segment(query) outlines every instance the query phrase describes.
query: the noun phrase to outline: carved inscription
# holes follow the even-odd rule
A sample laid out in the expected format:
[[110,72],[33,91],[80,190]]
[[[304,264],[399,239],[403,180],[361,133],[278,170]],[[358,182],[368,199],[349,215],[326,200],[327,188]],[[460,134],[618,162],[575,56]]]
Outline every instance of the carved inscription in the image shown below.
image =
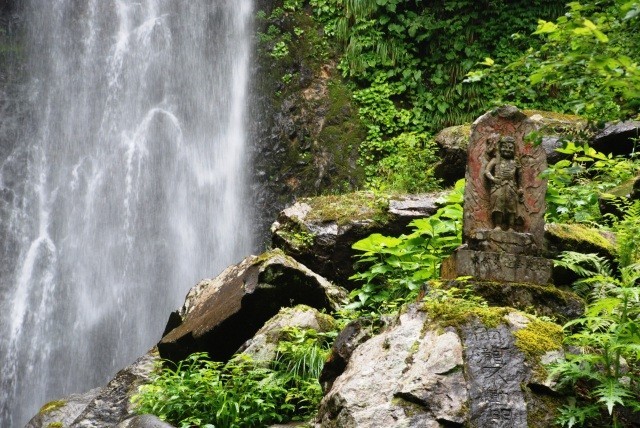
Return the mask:
[[[540,284],[546,284],[551,282],[552,262],[547,259],[536,257],[531,257],[521,254],[516,254],[467,250],[461,249],[456,252],[451,263],[455,263],[455,271],[449,269],[451,275],[460,276],[471,276],[487,280],[497,281],[524,282]],[[449,272],[445,269],[442,276],[446,279]]]
[[500,326],[491,330],[484,327],[469,328],[466,332],[465,346],[467,350],[467,362],[470,381],[471,418],[475,426],[503,428],[515,428],[526,427],[526,406],[520,386],[526,376],[522,370],[524,358],[514,345],[513,335],[505,326]]

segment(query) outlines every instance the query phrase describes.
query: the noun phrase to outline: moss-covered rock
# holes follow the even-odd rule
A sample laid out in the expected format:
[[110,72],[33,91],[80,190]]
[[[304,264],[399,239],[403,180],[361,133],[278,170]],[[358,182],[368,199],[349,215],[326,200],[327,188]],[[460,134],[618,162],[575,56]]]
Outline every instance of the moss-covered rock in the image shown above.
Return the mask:
[[545,237],[548,247],[548,255],[555,258],[560,252],[567,251],[574,251],[586,253],[595,253],[608,259],[612,260],[616,258],[615,235],[613,233],[593,228],[580,224],[569,224],[549,223],[545,225]]
[[[595,253],[613,262],[615,261],[617,255],[615,233],[589,227],[582,224],[569,224],[549,223],[545,225],[545,238],[547,245],[547,252],[546,256],[550,258],[557,258],[560,253],[564,251],[572,251],[586,253]],[[561,268],[555,267],[553,273],[553,277],[555,285],[571,285],[577,278],[573,273]]]
[[509,308],[487,307],[477,302],[449,297],[412,305],[384,330],[361,343],[349,355],[349,360],[326,394],[319,409],[317,421],[319,428],[375,426],[395,427],[416,426],[454,426],[487,427],[493,426],[542,427],[552,426],[558,408],[564,401],[554,395],[551,386],[540,383],[547,355],[552,352],[562,355],[561,328],[557,325]]
[[563,290],[553,285],[540,285],[525,283],[511,283],[469,280],[451,280],[443,283],[442,286],[448,289],[454,288],[462,290],[467,290],[483,299],[491,306],[510,307],[532,314],[555,318],[563,322],[582,316],[584,312],[585,302],[573,292]]
[[391,235],[398,235],[406,231],[406,227],[411,220],[435,213],[440,194],[408,195],[394,197],[377,195],[371,192],[355,192],[342,195],[331,195],[312,198],[303,198],[281,212],[271,229],[273,245],[279,248],[314,271],[346,288],[352,288],[356,285],[347,280],[354,272],[353,267],[355,251],[351,247],[357,241],[373,233],[383,233]]
[[298,305],[294,307],[281,309],[275,316],[266,322],[254,336],[240,347],[238,352],[251,356],[254,361],[267,364],[275,360],[276,356],[278,343],[286,337],[286,331],[290,329],[307,330],[314,330],[317,332],[326,333],[337,329],[337,324],[334,318],[315,309],[305,305]]

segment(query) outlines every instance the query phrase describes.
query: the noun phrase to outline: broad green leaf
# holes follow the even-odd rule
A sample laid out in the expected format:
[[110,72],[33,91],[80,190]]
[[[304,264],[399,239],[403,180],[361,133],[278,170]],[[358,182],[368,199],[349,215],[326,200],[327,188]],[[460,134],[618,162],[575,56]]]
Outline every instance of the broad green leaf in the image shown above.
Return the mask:
[[393,247],[399,245],[402,241],[401,239],[385,236],[377,233],[371,235],[368,237],[354,243],[352,246],[353,249],[366,252],[376,252],[385,247]]
[[536,31],[532,34],[545,34],[552,33],[556,31],[558,27],[555,23],[549,21],[539,20],[538,23],[538,27]]

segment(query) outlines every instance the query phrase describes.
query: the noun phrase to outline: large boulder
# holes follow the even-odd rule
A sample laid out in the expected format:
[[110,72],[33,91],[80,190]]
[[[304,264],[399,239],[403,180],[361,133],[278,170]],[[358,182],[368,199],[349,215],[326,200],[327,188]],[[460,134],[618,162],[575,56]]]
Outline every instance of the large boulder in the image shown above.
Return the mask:
[[98,428],[115,426],[135,414],[130,401],[140,385],[148,383],[152,372],[158,359],[157,350],[151,350],[131,365],[118,372],[106,386],[94,389],[84,394],[74,394],[59,400],[54,401],[44,405],[36,416],[27,424],[25,428],[43,428],[60,427],[83,428]]
[[181,309],[171,316],[164,336],[158,344],[160,357],[177,362],[196,352],[207,352],[213,360],[226,361],[271,318],[282,308],[299,304],[303,304],[322,310],[333,311],[346,301],[346,291],[332,284],[279,250],[274,250],[258,256],[250,256],[237,265],[229,267],[216,278],[204,280],[190,290]]
[[281,248],[288,254],[314,271],[345,287],[355,286],[348,279],[354,272],[353,265],[355,252],[351,247],[355,242],[368,236],[373,233],[383,233],[389,235],[398,235],[405,232],[408,224],[413,220],[434,214],[438,207],[437,201],[443,195],[439,193],[385,197],[377,196],[370,192],[360,192],[339,196],[325,196],[313,198],[304,198],[281,212],[277,220],[272,226],[272,241],[274,246]]
[[543,364],[562,356],[561,327],[508,308],[457,307],[461,302],[442,303],[415,304],[402,314],[392,326],[358,346],[351,355],[343,373],[337,377],[321,403],[315,426],[323,428],[388,427],[426,427],[459,426],[496,427],[500,426],[529,427],[552,427],[559,400],[555,395],[553,382],[548,382]]
[[607,154],[620,155],[628,155],[636,150],[640,136],[640,121],[629,120],[618,122],[608,123],[594,136],[591,144],[596,150]]
[[446,128],[440,131],[435,137],[435,141],[438,148],[438,157],[441,159],[435,167],[434,172],[435,176],[441,179],[444,185],[452,185],[458,180],[464,178],[464,175],[467,162],[467,151],[471,130],[471,124],[465,124]]

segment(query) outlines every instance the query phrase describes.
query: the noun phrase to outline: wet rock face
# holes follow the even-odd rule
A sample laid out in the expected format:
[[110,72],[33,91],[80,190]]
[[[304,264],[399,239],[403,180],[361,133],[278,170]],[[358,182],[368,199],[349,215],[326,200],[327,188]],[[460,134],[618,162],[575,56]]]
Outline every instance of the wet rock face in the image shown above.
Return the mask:
[[[157,352],[152,350],[131,365],[118,372],[110,382],[104,387],[95,389],[83,394],[75,394],[47,404],[41,410],[27,425],[26,428],[48,428],[60,423],[62,427],[83,428],[98,428],[115,426],[120,422],[133,415],[130,399],[137,391],[138,386],[147,383],[150,375],[158,358]],[[123,426],[164,427],[168,425],[125,425]]]
[[[294,36],[287,43],[289,53],[279,58],[272,57],[273,41],[257,41],[251,91],[250,115],[256,119],[251,124],[252,152],[254,192],[257,212],[262,213],[264,222],[258,230],[264,233],[277,213],[296,198],[336,191],[347,192],[360,187],[364,179],[363,168],[357,164],[359,144],[366,138],[366,130],[359,119],[357,107],[353,105],[350,91],[342,79],[334,61],[333,47],[320,42],[321,26],[312,19],[308,8],[290,11],[276,18],[256,19],[257,33],[269,33],[271,26],[283,34]],[[268,18],[276,6],[282,6],[282,2],[261,0],[255,3],[255,11],[263,10]],[[304,37],[295,36],[294,30],[303,30]]]
[[259,256],[251,256],[239,264],[228,268],[218,278],[203,281],[190,291],[181,310],[169,320],[175,326],[159,342],[158,347],[161,357],[177,362],[196,352],[207,352],[213,360],[226,361],[272,317],[283,307],[303,304],[322,310],[334,311],[346,298],[346,292],[279,251],[279,249]]
[[[431,427],[456,426],[501,427],[550,426],[556,410],[548,405],[545,394],[550,391],[548,386],[538,387],[541,381],[534,372],[540,365],[541,357],[534,357],[522,351],[518,346],[517,332],[527,328],[531,320],[518,312],[508,313],[497,327],[488,327],[478,320],[465,322],[461,325],[446,327],[432,322],[429,315],[414,305],[388,329],[364,342],[354,350],[343,373],[338,376],[322,401],[316,422],[316,427]],[[539,420],[532,423],[534,413]]]

